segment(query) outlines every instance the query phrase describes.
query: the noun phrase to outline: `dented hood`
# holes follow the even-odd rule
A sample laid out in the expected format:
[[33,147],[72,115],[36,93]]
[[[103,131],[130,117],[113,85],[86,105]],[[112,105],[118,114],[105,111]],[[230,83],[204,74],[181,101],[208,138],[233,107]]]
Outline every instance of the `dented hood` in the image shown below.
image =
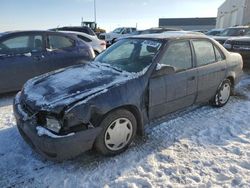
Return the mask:
[[34,110],[40,110],[53,112],[58,113],[65,107],[66,107],[72,103],[77,102],[97,93],[119,84],[131,78],[130,73],[124,72],[120,72],[110,67],[94,62],[96,63],[91,63],[67,68],[54,72],[43,75],[30,80],[26,83],[22,91],[21,98],[28,106]]

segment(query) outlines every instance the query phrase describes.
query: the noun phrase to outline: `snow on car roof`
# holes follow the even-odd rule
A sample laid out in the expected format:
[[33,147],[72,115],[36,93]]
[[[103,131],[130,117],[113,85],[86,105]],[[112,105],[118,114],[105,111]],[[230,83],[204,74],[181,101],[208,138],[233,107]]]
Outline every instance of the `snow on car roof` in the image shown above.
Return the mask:
[[152,38],[160,39],[177,38],[185,38],[192,37],[207,38],[206,35],[203,34],[198,32],[184,31],[166,31],[166,32],[158,34],[147,34],[132,36],[128,38],[145,38],[154,39]]

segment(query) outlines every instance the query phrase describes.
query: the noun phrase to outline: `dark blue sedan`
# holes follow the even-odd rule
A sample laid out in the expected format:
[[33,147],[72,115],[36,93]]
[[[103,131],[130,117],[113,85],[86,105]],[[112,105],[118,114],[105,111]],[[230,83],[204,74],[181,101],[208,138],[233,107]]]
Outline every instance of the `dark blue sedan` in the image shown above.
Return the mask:
[[55,70],[77,64],[84,63],[94,58],[94,53],[92,49],[89,45],[78,39],[73,35],[49,31],[23,31],[21,32],[8,32],[0,34],[0,93],[10,92],[20,90],[25,82],[29,79],[42,74]]

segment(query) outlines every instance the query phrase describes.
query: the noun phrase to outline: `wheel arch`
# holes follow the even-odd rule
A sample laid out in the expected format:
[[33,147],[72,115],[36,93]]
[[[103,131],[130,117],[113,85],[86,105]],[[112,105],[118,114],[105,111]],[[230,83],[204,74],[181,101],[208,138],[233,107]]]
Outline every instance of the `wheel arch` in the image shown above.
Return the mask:
[[130,112],[135,116],[137,123],[137,130],[136,134],[142,136],[144,135],[144,128],[143,124],[142,115],[140,111],[136,106],[132,105],[122,105],[124,106],[120,106],[113,109],[107,112],[103,115],[99,115],[99,121],[98,121],[99,123],[109,114],[115,111],[120,109],[124,109]]
[[233,72],[229,74],[228,75],[226,78],[227,79],[231,82],[231,94],[235,95],[234,94],[235,80],[235,75]]
[[233,87],[235,83],[235,78],[233,76],[229,76],[225,79],[231,80],[230,81],[232,85]]

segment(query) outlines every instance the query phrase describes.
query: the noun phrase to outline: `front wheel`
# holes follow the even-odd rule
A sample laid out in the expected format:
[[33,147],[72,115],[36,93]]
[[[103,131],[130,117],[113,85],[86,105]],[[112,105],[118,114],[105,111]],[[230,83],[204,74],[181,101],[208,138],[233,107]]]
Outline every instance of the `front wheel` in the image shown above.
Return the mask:
[[223,81],[216,94],[213,100],[212,99],[212,104],[217,107],[221,107],[225,105],[228,101],[230,97],[231,93],[231,84],[230,80],[227,79]]
[[131,112],[128,111],[123,109],[119,109],[119,110],[114,111],[107,115],[101,123],[101,125],[100,125],[103,129],[99,136],[97,138],[95,142],[95,147],[97,151],[104,155],[115,155],[125,151],[133,140],[135,136],[137,128],[137,124],[136,120],[134,116]]

